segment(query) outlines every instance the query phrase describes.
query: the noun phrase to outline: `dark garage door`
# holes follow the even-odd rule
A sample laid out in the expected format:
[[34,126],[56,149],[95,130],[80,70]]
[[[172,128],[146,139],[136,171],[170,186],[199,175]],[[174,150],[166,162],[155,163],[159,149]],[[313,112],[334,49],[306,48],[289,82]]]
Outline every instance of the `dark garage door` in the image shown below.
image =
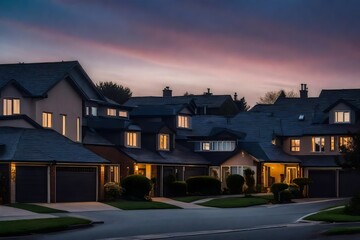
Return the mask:
[[97,168],[91,167],[56,167],[56,198],[57,202],[68,202],[91,201],[96,201],[96,172]]
[[339,172],[339,197],[349,197],[353,196],[354,193],[360,192],[360,176],[359,172],[351,171],[345,171],[345,170]]
[[336,197],[336,171],[334,170],[310,170],[308,171],[309,177],[312,181],[312,182],[309,187],[309,197]]
[[16,166],[16,202],[29,202],[27,203],[36,202],[47,202],[47,191],[48,177],[47,179],[48,174],[47,167],[41,166]]

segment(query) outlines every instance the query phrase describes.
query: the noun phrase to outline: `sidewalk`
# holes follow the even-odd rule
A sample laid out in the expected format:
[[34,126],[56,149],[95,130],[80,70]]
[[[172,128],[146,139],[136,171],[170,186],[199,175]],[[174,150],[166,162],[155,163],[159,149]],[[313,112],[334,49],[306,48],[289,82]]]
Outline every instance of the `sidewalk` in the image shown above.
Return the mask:
[[[244,194],[238,194],[236,195],[223,195],[215,196],[208,198],[202,199],[192,202],[192,204],[198,204],[202,203],[215,199],[232,198],[239,197],[243,197],[246,195]],[[254,194],[251,194],[251,196],[268,196],[273,195],[270,193],[258,193]]]
[[0,205],[0,221],[17,220],[33,219],[50,218],[56,218],[56,216],[48,214],[40,214],[21,209],[11,207]]
[[187,203],[179,201],[174,200],[169,198],[159,197],[155,197],[151,199],[155,202],[159,202],[168,204],[172,205],[177,206],[184,209],[201,209],[210,208],[208,207],[197,205],[193,203]]

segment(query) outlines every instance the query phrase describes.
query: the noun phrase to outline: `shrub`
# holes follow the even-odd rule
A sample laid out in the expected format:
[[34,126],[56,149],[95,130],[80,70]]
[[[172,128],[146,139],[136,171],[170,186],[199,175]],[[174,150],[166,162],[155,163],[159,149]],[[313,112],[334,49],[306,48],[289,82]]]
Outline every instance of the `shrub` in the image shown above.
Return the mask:
[[352,215],[360,215],[360,193],[356,193],[351,199],[349,203],[345,208],[345,212]]
[[171,196],[177,197],[180,196],[185,196],[187,191],[187,186],[186,182],[182,181],[175,181],[170,184],[170,192]]
[[258,193],[266,193],[267,191],[265,187],[263,186],[265,185],[260,184],[256,184],[255,188],[255,192]]
[[274,196],[274,200],[278,202],[279,202],[279,193],[284,190],[288,188],[288,184],[284,183],[274,183],[271,187],[270,189]]
[[290,192],[292,196],[292,198],[301,198],[302,196],[302,195],[299,189],[299,186],[295,184],[290,184],[288,189]]
[[139,175],[129,175],[122,180],[121,184],[124,189],[125,189],[124,194],[125,196],[138,198],[141,199],[147,199],[150,191],[151,189],[151,181],[147,178],[145,176]]
[[245,180],[244,179],[241,175],[235,174],[231,174],[233,175],[229,175],[226,179],[226,182],[227,186],[229,189],[230,194],[237,194],[242,193],[242,190],[244,183]]
[[292,181],[299,186],[300,190],[301,196],[304,196],[304,190],[305,186],[306,186],[312,183],[311,179],[307,178],[296,178]]
[[122,189],[118,183],[113,182],[109,182],[104,185],[105,199],[108,200],[114,200],[120,197],[122,192]]
[[246,194],[250,194],[255,192],[255,180],[254,176],[255,172],[252,169],[248,168],[244,170],[245,181],[247,186],[246,193]]
[[219,195],[221,192],[221,183],[218,179],[208,176],[197,176],[195,177],[191,177],[186,180],[188,191],[189,194],[194,195],[200,194],[201,195]]
[[283,203],[287,203],[291,202],[292,197],[292,193],[287,189],[284,190],[279,193],[279,198],[280,196],[279,202]]

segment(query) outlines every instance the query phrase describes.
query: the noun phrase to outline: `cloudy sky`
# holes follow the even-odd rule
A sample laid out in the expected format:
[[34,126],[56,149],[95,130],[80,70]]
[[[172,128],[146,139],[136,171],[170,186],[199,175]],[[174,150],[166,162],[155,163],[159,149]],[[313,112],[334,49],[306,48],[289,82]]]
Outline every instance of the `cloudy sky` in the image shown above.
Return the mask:
[[192,0],[125,0],[119,1],[101,0],[0,0],[0,63],[78,60],[89,74],[93,81],[114,81],[131,88],[135,96],[144,95],[160,95],[164,86],[170,86],[176,96],[186,91],[196,94],[203,93],[209,86],[214,94],[237,94],[244,97],[252,106],[266,91],[282,89],[298,91],[301,83],[308,83],[310,96],[317,96],[322,88],[360,88],[360,1],[354,0],[250,0],[245,1],[239,0]]

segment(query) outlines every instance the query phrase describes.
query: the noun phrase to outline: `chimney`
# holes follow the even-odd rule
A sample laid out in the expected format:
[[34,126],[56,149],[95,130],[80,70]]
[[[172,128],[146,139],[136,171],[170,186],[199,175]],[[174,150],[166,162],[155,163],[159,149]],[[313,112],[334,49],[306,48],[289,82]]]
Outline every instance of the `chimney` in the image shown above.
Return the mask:
[[163,90],[163,97],[172,97],[172,91],[169,86],[166,86]]
[[234,101],[237,101],[237,95],[238,97],[237,92],[235,92],[234,97]]
[[207,88],[207,92],[204,92],[204,95],[209,96],[213,95],[212,94],[210,91],[210,88]]
[[300,98],[308,98],[308,91],[307,84],[301,84],[300,94]]

